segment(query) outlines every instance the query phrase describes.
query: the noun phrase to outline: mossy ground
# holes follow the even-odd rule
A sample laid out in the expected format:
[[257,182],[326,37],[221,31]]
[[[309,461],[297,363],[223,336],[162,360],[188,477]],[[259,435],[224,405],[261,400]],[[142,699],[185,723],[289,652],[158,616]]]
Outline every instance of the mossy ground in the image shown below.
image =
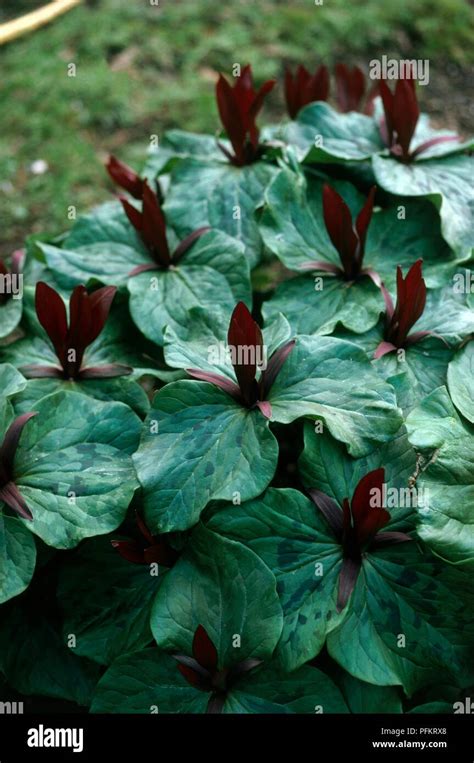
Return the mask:
[[[472,6],[462,0],[399,0],[395,4],[369,0],[359,3],[329,0],[318,6],[311,0],[237,0],[229,4],[218,0],[160,0],[156,7],[147,0],[91,0],[43,28],[0,49],[0,95],[0,255],[6,255],[31,232],[59,232],[68,226],[67,209],[74,204],[79,213],[107,197],[110,188],[102,164],[110,151],[139,167],[151,133],[160,135],[169,127],[212,132],[218,127],[213,88],[216,70],[230,71],[233,62],[252,63],[258,80],[281,74],[284,64],[302,61],[309,66],[324,62],[332,66],[338,59],[367,66],[370,59],[382,55],[430,59],[430,87],[420,89],[421,103],[440,121],[467,131],[474,115],[468,104],[469,65],[474,61]],[[3,0],[0,22],[41,6],[43,0]],[[272,95],[266,117],[282,113],[282,87]],[[42,174],[34,174],[34,161],[43,159],[49,168]],[[76,77],[68,77],[68,64],[76,64]]]

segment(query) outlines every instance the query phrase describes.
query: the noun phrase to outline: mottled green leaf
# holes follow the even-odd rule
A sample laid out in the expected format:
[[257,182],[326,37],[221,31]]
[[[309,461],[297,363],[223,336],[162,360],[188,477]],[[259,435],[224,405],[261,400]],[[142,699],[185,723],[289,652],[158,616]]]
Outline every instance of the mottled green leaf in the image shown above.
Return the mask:
[[268,428],[268,422],[259,411],[244,408],[223,391],[208,383],[189,380],[184,380],[169,384],[157,393],[146,421],[139,449],[133,459],[144,494],[145,519],[153,532],[165,532],[189,528],[197,522],[200,514],[210,500],[217,499],[232,500],[238,495],[240,501],[256,496],[267,486],[275,471],[278,454],[277,441]]
[[4,304],[0,303],[0,339],[6,337],[14,331],[20,322],[22,314],[22,300],[17,298],[10,298]]
[[275,166],[264,162],[259,162],[243,167],[235,167],[228,163],[197,159],[185,159],[177,164],[171,174],[171,185],[164,209],[169,215],[180,235],[184,235],[201,226],[208,225],[224,232],[243,243],[250,266],[254,267],[261,258],[263,245],[255,217],[255,210],[262,204],[265,190],[277,170]]
[[472,423],[474,423],[474,342],[471,341],[457,353],[449,365],[447,377],[449,392],[454,403],[458,410]]
[[474,244],[474,191],[472,182],[474,159],[468,155],[457,154],[438,158],[428,159],[408,164],[403,164],[390,157],[374,156],[372,162],[377,183],[383,188],[391,193],[406,196],[424,196],[434,203],[440,214],[443,236],[460,258],[466,259],[471,255]]
[[0,511],[0,604],[20,594],[27,588],[34,572],[36,557],[36,550],[34,538],[16,517],[9,516]]
[[109,537],[87,541],[61,569],[57,594],[63,614],[63,635],[74,633],[76,638],[75,654],[108,665],[117,657],[124,653],[140,650],[152,642],[152,637],[149,621],[152,603],[165,569],[159,569],[159,575],[152,574],[150,565],[135,564],[122,558],[116,549],[112,547]]
[[198,305],[209,312],[219,308],[231,311],[238,301],[251,302],[249,270],[242,243],[216,231],[210,231],[202,236],[174,267],[166,271],[150,271],[131,278],[127,283],[130,294],[130,309],[133,320],[144,335],[158,344],[163,345],[163,331],[166,326],[172,327],[174,331],[186,337],[191,325],[190,310]]
[[251,551],[243,545],[217,535],[199,524],[182,556],[168,576],[164,579],[154,603],[151,618],[152,631],[159,647],[168,652],[191,655],[194,633],[199,625],[203,625],[217,650],[219,669],[232,666],[249,658],[266,660],[270,658],[281,634],[283,619],[282,610],[277,596],[275,578],[266,565]]
[[424,455],[423,468],[417,482],[429,495],[428,505],[418,509],[420,522],[417,532],[437,555],[457,565],[465,565],[472,569],[474,556],[474,521],[472,511],[474,504],[474,426],[461,418],[453,405],[445,388],[439,388],[430,395],[408,416],[407,425],[411,444]]
[[135,450],[141,427],[139,418],[123,403],[102,403],[73,392],[59,392],[41,399],[36,406],[37,416],[29,421],[22,434],[14,464],[14,480],[33,514],[33,521],[22,520],[25,525],[49,545],[59,548],[71,548],[84,538],[107,533],[120,524],[138,485],[129,453]]
[[324,102],[317,102],[307,106],[299,112],[297,120],[286,125],[282,132],[283,140],[298,147],[300,154],[300,159],[308,163],[341,163],[367,160],[375,153],[383,149],[378,126],[372,118],[365,115],[353,112],[342,114],[337,112],[328,104]]

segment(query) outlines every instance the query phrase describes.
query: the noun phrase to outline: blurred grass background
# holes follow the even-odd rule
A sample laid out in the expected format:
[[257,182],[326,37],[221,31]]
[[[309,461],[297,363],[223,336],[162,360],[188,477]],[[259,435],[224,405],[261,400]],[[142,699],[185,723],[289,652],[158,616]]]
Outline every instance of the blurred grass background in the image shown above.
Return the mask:
[[[346,0],[325,0],[322,6],[310,0],[160,0],[157,7],[148,0],[90,0],[47,26],[0,48],[0,257],[22,243],[27,234],[38,232],[56,233],[68,227],[67,207],[74,204],[79,212],[109,197],[110,187],[102,165],[110,151],[139,168],[152,133],[160,135],[169,127],[214,132],[218,124],[214,98],[215,70],[230,72],[233,62],[252,63],[257,81],[281,74],[284,64],[302,62],[311,67],[323,62],[332,66],[337,61],[361,64],[367,71],[369,59],[385,54],[399,58],[430,59],[430,86],[419,89],[421,104],[440,122],[468,133],[473,116],[472,83],[474,8],[465,0],[398,0],[393,4],[379,0],[351,3]],[[42,6],[47,0],[1,0],[0,23]],[[266,118],[282,114],[282,86],[272,96]],[[77,66],[77,76],[68,77],[69,63]]]

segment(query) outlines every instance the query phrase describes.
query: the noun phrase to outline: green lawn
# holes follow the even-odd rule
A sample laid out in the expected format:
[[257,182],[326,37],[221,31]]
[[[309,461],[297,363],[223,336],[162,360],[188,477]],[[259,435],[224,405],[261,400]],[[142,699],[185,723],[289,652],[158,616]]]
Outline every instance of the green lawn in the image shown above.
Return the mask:
[[[474,57],[472,7],[462,0],[402,0],[389,4],[381,0],[350,3],[346,0],[327,0],[319,7],[311,0],[233,0],[159,0],[159,7],[149,5],[151,0],[100,0],[73,10],[49,26],[1,48],[0,183],[0,256],[22,242],[26,234],[39,231],[58,232],[67,226],[67,207],[74,204],[80,212],[107,197],[110,189],[101,164],[111,150],[132,163],[140,164],[150,136],[172,126],[193,130],[215,131],[217,124],[213,90],[215,70],[229,71],[233,62],[252,63],[258,80],[280,74],[284,63],[303,61],[309,65],[340,60],[364,64],[382,54],[430,59],[432,85],[421,95],[436,114],[466,126],[467,99],[464,89]],[[39,6],[42,2],[1,1],[0,21]],[[48,172],[34,175],[30,165],[39,158],[47,162]],[[281,112],[281,87],[270,104],[275,115]],[[77,76],[68,77],[69,63],[77,66]]]

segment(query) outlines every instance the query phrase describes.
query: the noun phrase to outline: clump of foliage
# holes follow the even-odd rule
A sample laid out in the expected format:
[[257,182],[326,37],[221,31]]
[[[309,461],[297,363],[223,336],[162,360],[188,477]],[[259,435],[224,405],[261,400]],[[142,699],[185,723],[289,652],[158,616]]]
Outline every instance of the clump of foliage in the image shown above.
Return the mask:
[[433,129],[418,108],[414,80],[369,88],[360,69],[340,65],[336,71],[337,111],[329,104],[330,74],[322,64],[312,75],[303,65],[284,79],[289,121],[257,126],[274,79],[256,88],[249,65],[232,82],[221,74],[215,91],[222,127],[216,136],[170,131],[139,173],[112,156],[106,170],[124,194],[93,209],[64,234],[26,241],[25,251],[0,260],[0,669],[7,691],[71,701],[99,713],[262,713],[367,712],[450,711],[474,683],[472,664],[474,422],[472,255],[472,143]]

